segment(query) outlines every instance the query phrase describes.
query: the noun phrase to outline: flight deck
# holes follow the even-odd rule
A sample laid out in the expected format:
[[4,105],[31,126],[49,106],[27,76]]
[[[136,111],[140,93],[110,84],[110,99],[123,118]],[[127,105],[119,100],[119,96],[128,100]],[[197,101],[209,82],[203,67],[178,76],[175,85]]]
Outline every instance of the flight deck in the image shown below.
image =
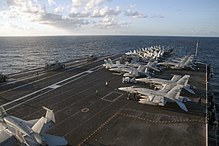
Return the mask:
[[122,76],[114,75],[102,66],[104,58],[109,57],[113,60],[118,59],[120,55],[112,56],[100,57],[94,61],[89,61],[85,59],[73,60],[66,63],[66,68],[58,71],[46,71],[42,68],[35,69],[9,75],[8,81],[0,84],[0,103],[10,115],[16,116],[23,119],[28,120],[39,118],[46,113],[41,106],[48,107],[54,111],[56,119],[56,123],[52,128],[48,130],[48,133],[65,137],[71,146],[134,146],[152,146],[157,146],[161,145],[166,146],[177,145],[196,146],[203,146],[207,144],[206,103],[206,90],[207,72],[205,64],[198,63],[198,70],[184,70],[165,69],[161,72],[157,73],[152,77],[157,77],[166,79],[170,79],[174,74],[183,75],[187,74],[191,76],[189,82],[196,94],[193,95],[183,90],[180,95],[188,97],[193,101],[185,103],[188,109],[188,112],[181,110],[176,103],[167,103],[165,107],[141,104],[135,100],[127,98],[128,94],[118,90],[119,87],[126,86],[132,86],[132,84],[122,84]]

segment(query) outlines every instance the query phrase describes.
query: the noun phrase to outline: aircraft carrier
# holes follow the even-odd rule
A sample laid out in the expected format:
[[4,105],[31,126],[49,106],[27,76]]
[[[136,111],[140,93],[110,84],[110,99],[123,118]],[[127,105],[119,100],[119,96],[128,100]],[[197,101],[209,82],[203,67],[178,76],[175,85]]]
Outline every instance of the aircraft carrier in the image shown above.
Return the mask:
[[[187,74],[191,76],[189,82],[193,87],[195,95],[190,94],[183,90],[181,95],[191,98],[193,102],[186,102],[189,112],[185,112],[178,107],[176,103],[169,103],[164,107],[140,104],[136,101],[127,99],[128,94],[118,90],[118,87],[131,85],[122,84],[122,77],[111,73],[102,66],[104,58],[109,57],[113,59],[118,59],[122,55],[99,57],[94,61],[89,61],[86,59],[73,60],[66,63],[66,68],[58,71],[47,71],[42,68],[34,69],[18,73],[8,75],[8,81],[0,84],[0,103],[7,111],[10,114],[26,120],[39,118],[46,113],[42,108],[42,105],[54,110],[56,118],[55,126],[49,129],[48,133],[65,137],[71,146],[133,146],[158,145],[169,146],[173,145],[200,146],[208,145],[208,133],[206,100],[207,98],[207,84],[209,71],[207,65],[198,62],[198,70],[176,70],[164,69],[162,73],[157,73],[153,76],[170,80],[173,74],[178,74],[182,75]],[[104,85],[107,81],[108,85]]]

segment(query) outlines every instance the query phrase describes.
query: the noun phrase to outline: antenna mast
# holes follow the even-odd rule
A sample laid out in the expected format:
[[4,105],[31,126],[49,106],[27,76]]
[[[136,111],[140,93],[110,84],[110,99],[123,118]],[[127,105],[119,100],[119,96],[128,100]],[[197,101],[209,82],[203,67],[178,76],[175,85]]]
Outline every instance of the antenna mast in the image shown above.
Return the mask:
[[196,49],[195,56],[197,59],[197,56],[199,44],[198,40],[196,44]]

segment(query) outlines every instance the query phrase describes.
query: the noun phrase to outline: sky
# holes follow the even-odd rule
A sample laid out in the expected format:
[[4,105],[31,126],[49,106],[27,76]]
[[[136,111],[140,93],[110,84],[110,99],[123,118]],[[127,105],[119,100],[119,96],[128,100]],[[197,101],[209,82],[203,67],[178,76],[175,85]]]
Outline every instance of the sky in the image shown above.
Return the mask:
[[0,0],[0,36],[29,36],[74,35],[135,35],[158,36],[196,36],[219,37],[219,0]]

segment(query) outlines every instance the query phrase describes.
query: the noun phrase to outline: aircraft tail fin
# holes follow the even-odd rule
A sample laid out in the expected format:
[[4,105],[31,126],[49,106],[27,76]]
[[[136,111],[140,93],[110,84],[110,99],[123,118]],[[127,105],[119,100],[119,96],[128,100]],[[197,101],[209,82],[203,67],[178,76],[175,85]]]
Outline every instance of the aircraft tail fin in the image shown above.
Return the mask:
[[111,66],[113,64],[112,60],[109,58],[108,57],[108,62]]
[[46,110],[46,114],[45,118],[49,121],[51,121],[55,123],[55,116],[53,111],[45,107],[42,108]]
[[45,117],[41,117],[32,127],[31,129],[36,133],[41,134],[39,133],[44,133],[49,127],[50,129],[51,124],[52,124],[51,122],[55,123],[55,117],[53,111],[45,107],[42,107],[46,110],[46,114]]
[[43,129],[43,126],[47,123],[47,119],[45,117],[41,117],[33,126],[31,129],[36,133],[40,134]]
[[104,62],[103,66],[106,68],[110,67],[109,66],[109,64],[107,60],[105,59],[104,58]]

